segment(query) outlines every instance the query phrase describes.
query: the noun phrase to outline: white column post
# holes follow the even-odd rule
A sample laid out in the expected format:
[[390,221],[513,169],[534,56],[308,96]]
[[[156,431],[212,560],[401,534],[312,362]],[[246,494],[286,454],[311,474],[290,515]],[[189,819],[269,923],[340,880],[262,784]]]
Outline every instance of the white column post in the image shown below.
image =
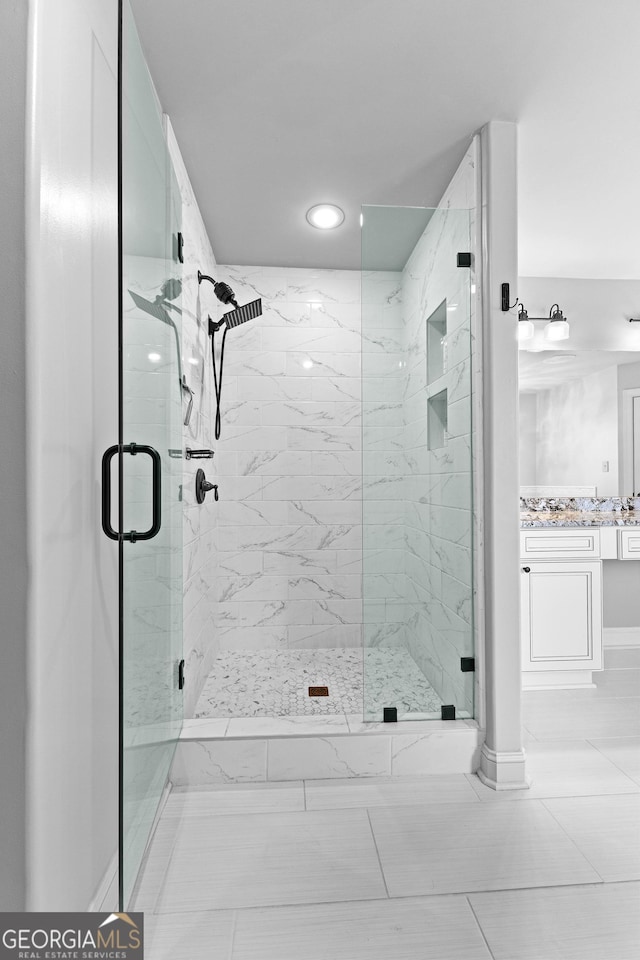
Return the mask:
[[510,283],[511,302],[515,302],[517,283],[517,129],[515,123],[492,121],[481,129],[482,312],[483,322],[484,470],[484,493],[485,641],[486,737],[482,749],[478,776],[486,784],[497,790],[527,788],[521,733],[521,658],[519,632],[519,490],[518,463],[518,352],[514,312],[506,313],[501,310],[501,283]]

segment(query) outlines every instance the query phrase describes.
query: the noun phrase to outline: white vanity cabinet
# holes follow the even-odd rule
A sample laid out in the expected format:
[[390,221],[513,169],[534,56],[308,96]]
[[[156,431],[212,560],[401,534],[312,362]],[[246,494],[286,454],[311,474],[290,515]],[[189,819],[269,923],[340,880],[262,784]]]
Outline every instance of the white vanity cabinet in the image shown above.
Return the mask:
[[602,669],[602,565],[600,547],[600,532],[598,528],[535,528],[521,531],[521,628],[523,688],[582,687],[593,686],[592,671]]

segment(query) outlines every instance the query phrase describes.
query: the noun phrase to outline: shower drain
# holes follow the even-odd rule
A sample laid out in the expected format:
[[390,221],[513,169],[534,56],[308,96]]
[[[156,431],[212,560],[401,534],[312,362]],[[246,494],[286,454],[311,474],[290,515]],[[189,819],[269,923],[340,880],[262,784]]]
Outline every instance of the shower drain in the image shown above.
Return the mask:
[[328,697],[329,693],[328,686],[309,686],[309,697]]

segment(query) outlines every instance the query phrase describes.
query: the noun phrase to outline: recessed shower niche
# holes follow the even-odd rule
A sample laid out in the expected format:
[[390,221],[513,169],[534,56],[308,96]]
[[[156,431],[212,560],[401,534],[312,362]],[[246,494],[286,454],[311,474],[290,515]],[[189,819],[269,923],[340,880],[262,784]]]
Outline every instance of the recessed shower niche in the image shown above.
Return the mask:
[[447,323],[447,302],[445,298],[428,318],[426,324],[426,332],[427,342],[426,347],[427,369],[427,384],[431,384],[442,376],[446,370],[446,345]]
[[427,443],[429,451],[444,447],[448,437],[447,432],[448,407],[447,400],[447,389],[445,388],[428,399],[427,422]]

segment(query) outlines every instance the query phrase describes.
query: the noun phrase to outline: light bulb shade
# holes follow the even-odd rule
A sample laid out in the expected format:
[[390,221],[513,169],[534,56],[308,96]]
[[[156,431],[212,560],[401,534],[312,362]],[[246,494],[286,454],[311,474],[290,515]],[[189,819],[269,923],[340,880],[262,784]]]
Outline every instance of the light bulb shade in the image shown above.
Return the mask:
[[519,342],[527,341],[533,339],[535,331],[535,328],[533,322],[528,320],[519,320],[517,327],[517,338]]
[[559,341],[568,339],[570,335],[570,326],[568,321],[564,320],[550,320],[545,327],[544,332],[544,338],[548,341]]

